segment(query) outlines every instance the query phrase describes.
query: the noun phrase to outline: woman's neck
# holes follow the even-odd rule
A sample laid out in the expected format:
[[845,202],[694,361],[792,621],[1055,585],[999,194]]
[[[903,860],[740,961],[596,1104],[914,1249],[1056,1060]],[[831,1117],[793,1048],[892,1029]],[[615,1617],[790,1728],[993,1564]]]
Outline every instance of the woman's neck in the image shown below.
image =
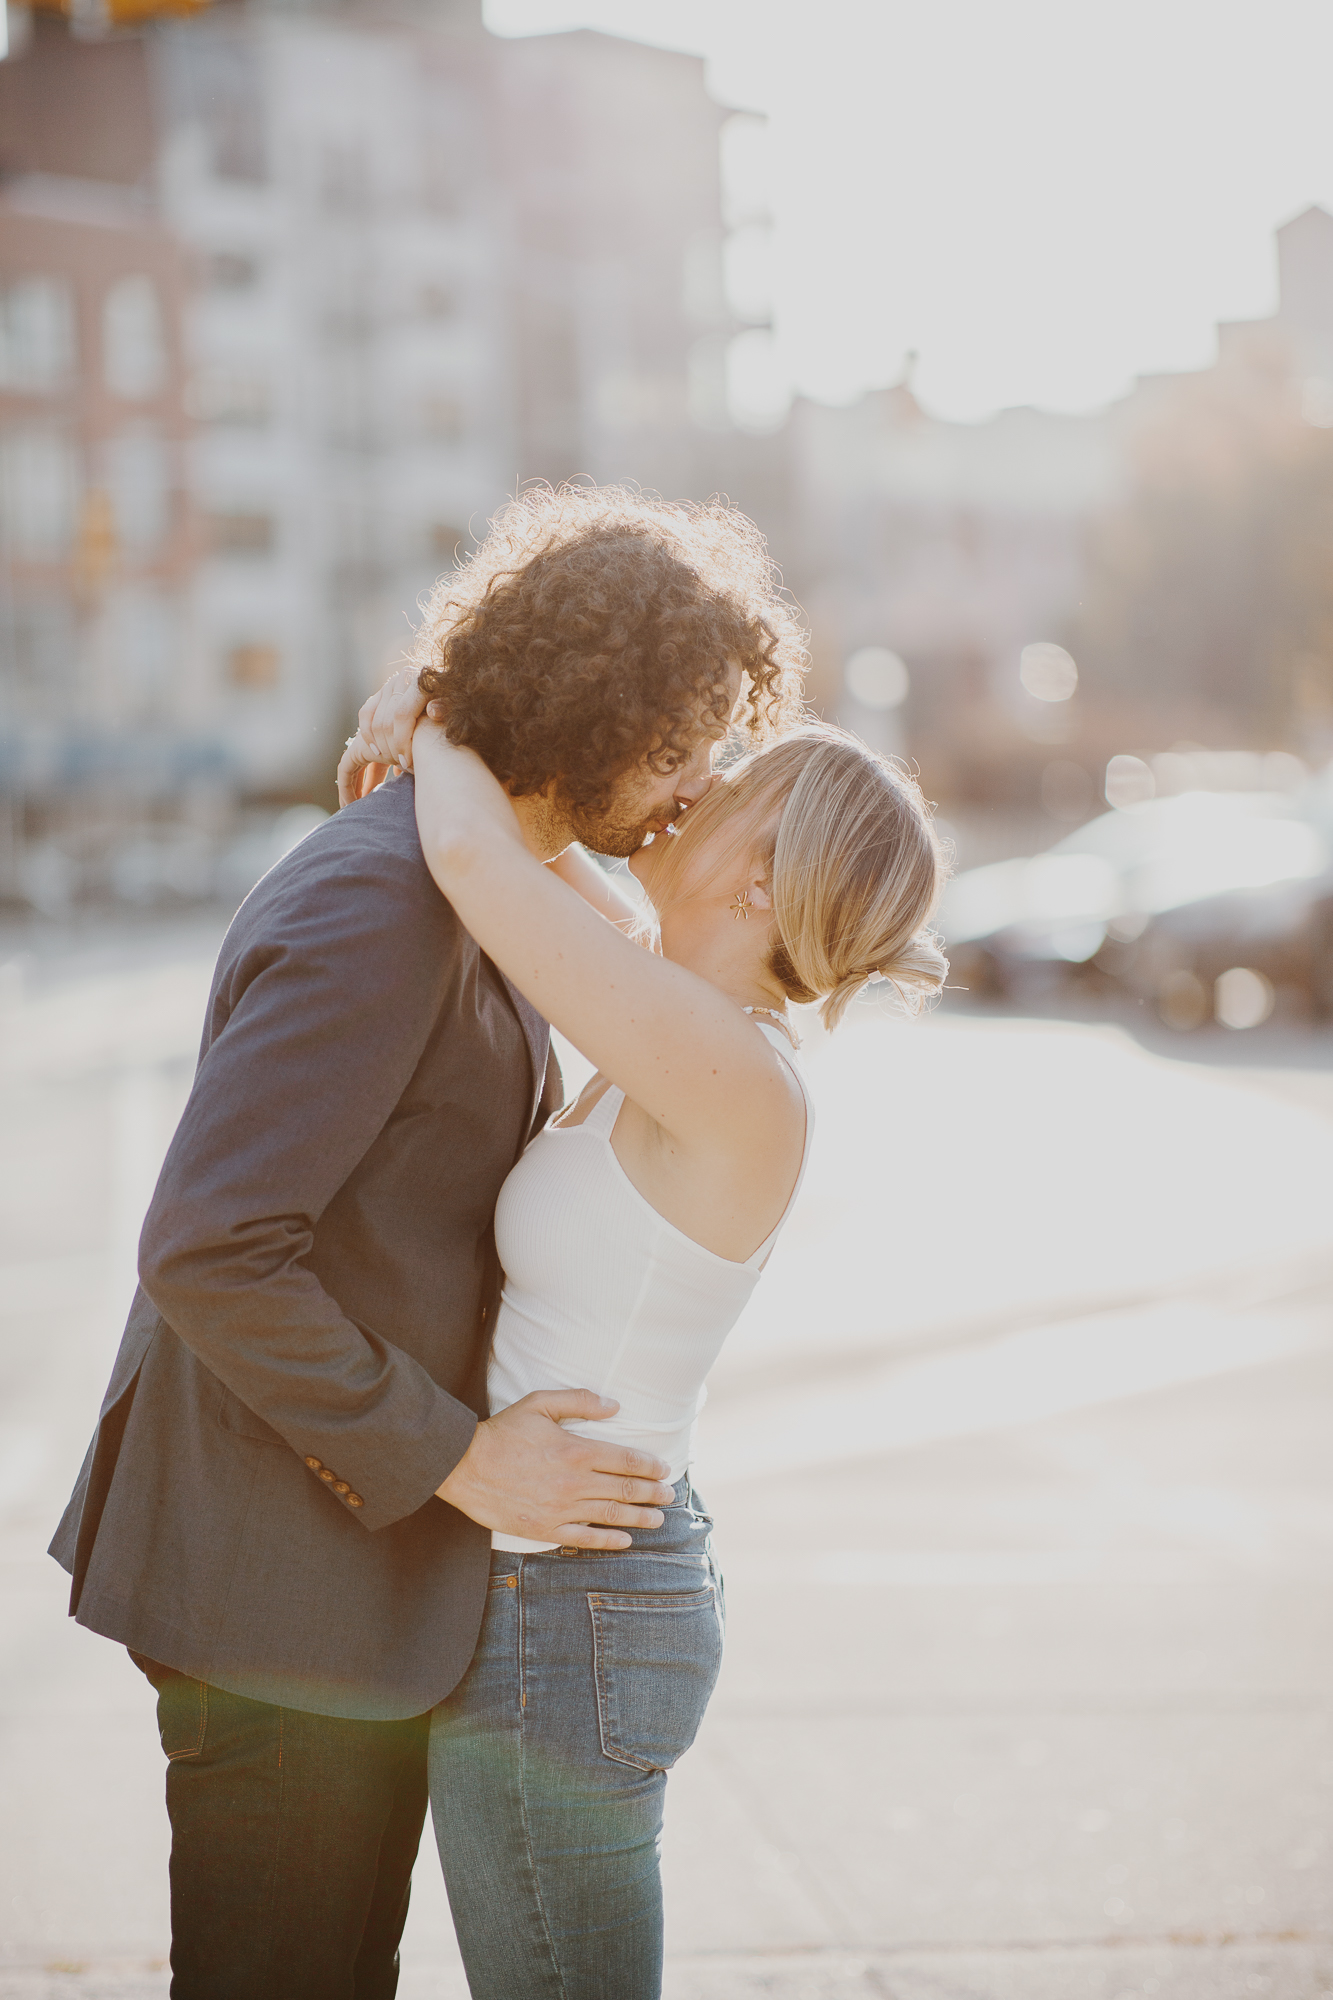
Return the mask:
[[677,949],[661,954],[710,983],[742,1009],[761,1009],[778,1014],[785,1013],[788,997],[779,986],[753,965],[720,964],[706,952]]

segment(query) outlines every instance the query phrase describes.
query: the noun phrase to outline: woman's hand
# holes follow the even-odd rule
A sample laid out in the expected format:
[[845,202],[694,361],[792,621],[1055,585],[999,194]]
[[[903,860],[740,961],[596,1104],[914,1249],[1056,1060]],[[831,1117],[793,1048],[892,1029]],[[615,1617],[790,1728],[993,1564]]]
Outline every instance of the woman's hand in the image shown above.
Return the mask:
[[359,710],[357,734],[349,739],[338,769],[338,791],[340,807],[366,795],[385,779],[391,769],[412,770],[412,737],[421,716],[436,711],[440,704],[429,704],[419,687],[416,669],[406,668],[394,672],[381,688],[371,695]]
[[387,778],[392,766],[377,760],[376,754],[358,733],[348,739],[337,769],[337,784],[339,807],[344,807],[367,795]]

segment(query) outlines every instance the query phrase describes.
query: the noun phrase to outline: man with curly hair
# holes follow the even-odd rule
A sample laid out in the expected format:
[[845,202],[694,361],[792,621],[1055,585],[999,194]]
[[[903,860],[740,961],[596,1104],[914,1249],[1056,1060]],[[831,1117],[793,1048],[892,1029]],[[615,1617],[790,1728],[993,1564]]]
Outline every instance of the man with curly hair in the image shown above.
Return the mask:
[[[177,2000],[389,2000],[425,1804],[428,1713],[463,1677],[482,1618],[492,1529],[584,1548],[621,1548],[671,1494],[656,1460],[571,1435],[560,1420],[613,1413],[587,1390],[535,1395],[488,1419],[484,1369],[498,1286],[491,1220],[500,1184],[561,1095],[546,1024],[480,950],[433,885],[417,839],[411,776],[404,772],[310,835],[251,892],[226,935],[213,981],[197,1075],[144,1224],[137,1292],[91,1447],[51,1551],[72,1576],[71,1615],[127,1647],[156,1687],[172,1834],[172,1991]],[[583,887],[606,880],[574,843],[624,856],[660,832],[709,787],[712,749],[730,728],[761,741],[800,714],[802,638],[754,526],[726,506],[670,506],[626,491],[575,487],[526,493],[502,511],[478,553],[440,583],[427,607],[411,670],[362,712],[372,751],[405,765],[414,715],[431,698],[454,741],[475,747],[508,789],[530,849]]]
[[397,676],[360,711],[361,735],[386,742],[396,763],[408,761],[412,727],[428,701],[453,741],[475,749],[516,800],[545,800],[554,852],[576,838],[604,855],[627,856],[667,823],[661,812],[682,796],[675,776],[697,757],[701,735],[720,736],[732,722],[753,743],[800,719],[804,648],[791,606],[778,589],[762,536],[746,517],[727,506],[671,507],[624,490],[573,487],[530,491],[498,516],[481,548],[463,567],[440,581],[425,608],[407,674]]

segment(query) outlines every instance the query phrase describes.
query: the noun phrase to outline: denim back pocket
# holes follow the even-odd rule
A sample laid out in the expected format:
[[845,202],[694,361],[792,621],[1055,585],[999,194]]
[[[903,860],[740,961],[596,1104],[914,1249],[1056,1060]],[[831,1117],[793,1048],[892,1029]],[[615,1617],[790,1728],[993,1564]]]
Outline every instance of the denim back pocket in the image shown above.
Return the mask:
[[602,1751],[608,1758],[643,1771],[667,1770],[692,1745],[720,1670],[723,1640],[720,1599],[711,1583],[700,1590],[677,1593],[588,1592],[587,1597],[593,1627],[595,1680]]

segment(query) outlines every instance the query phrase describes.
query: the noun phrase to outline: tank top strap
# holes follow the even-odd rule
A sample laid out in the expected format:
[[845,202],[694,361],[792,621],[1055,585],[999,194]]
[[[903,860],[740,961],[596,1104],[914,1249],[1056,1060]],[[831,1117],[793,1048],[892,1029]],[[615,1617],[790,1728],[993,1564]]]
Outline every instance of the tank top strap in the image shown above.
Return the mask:
[[614,1085],[609,1085],[579,1128],[593,1133],[597,1136],[609,1139],[624,1099],[624,1091]]
[[814,1123],[814,1102],[803,1068],[787,1035],[777,1023],[758,1020],[756,1024],[786,1063],[798,1083],[804,1102],[806,1122],[802,1158],[795,1184],[783,1212],[771,1233],[746,1262],[748,1267],[762,1270],[790,1214],[802,1187],[811,1151]]

